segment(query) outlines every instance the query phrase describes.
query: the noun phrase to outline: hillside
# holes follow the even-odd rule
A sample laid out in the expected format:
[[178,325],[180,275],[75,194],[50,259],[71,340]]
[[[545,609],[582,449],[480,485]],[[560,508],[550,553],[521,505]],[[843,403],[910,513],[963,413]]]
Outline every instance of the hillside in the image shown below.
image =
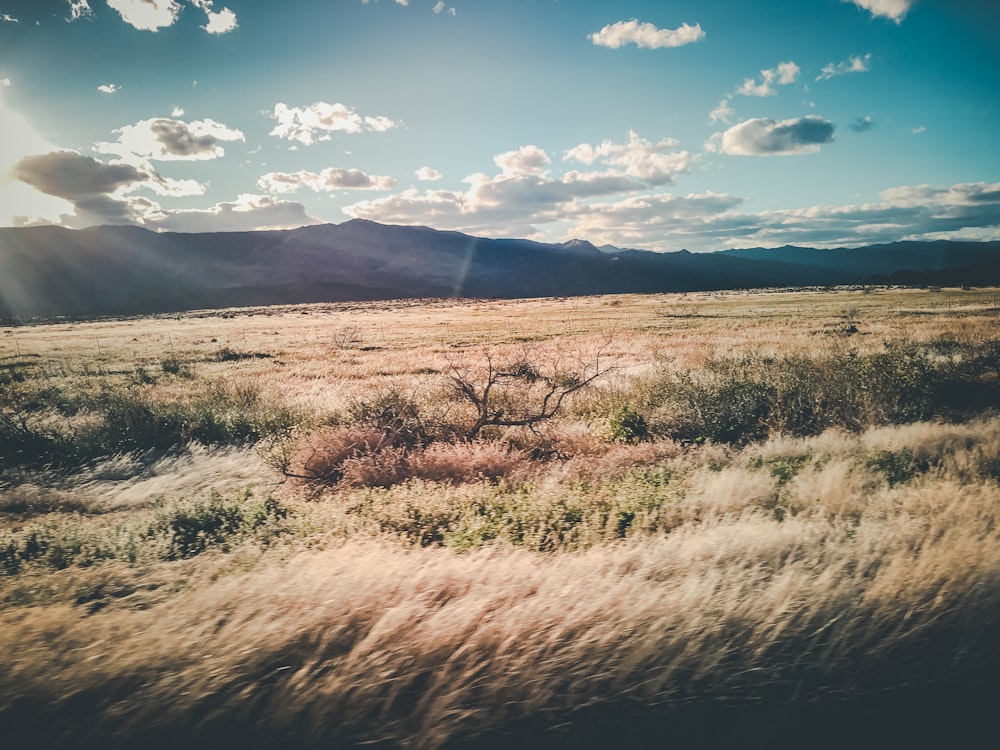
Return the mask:
[[131,226],[106,226],[74,231],[51,226],[0,229],[0,317],[9,318],[61,315],[137,314],[191,309],[290,303],[452,296],[513,298],[635,292],[661,292],[787,286],[828,285],[884,281],[926,285],[939,275],[955,283],[989,283],[1000,277],[1000,243],[909,242],[850,249],[822,250],[794,247],[721,251],[701,254],[598,248],[583,240],[551,245],[532,241],[488,239],[418,227],[390,226],[354,219],[339,225],[310,226],[294,230],[199,234],[157,233]]

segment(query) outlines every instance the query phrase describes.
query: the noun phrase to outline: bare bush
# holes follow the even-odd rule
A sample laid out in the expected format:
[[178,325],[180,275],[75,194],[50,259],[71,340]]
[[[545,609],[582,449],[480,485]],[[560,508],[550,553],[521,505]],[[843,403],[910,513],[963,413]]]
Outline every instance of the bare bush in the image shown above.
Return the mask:
[[561,352],[547,358],[530,348],[523,348],[512,356],[502,357],[488,350],[484,350],[480,364],[471,367],[463,366],[449,359],[449,375],[454,395],[472,407],[474,414],[473,422],[465,429],[465,439],[474,440],[486,426],[525,427],[534,430],[538,424],[555,416],[569,396],[588,387],[609,370],[601,368],[600,357],[607,342],[591,360]]
[[301,438],[292,450],[287,467],[283,472],[289,477],[331,484],[339,482],[344,477],[346,461],[377,452],[385,446],[386,437],[384,432],[370,425],[358,425],[347,427],[334,427],[321,429]]
[[411,456],[411,472],[413,476],[436,482],[456,482],[473,481],[483,478],[491,480],[513,477],[526,474],[531,464],[528,454],[497,442],[477,441],[457,444],[436,443]]

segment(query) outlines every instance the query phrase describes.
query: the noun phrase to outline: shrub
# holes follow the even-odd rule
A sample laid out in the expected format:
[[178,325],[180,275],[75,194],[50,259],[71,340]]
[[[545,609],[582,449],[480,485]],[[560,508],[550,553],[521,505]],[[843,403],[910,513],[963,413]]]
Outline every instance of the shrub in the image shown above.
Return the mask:
[[939,346],[903,340],[885,342],[883,350],[868,353],[844,346],[816,355],[794,353],[778,357],[751,356],[738,359],[715,358],[699,371],[663,374],[643,387],[647,408],[659,417],[651,429],[682,441],[699,442],[706,440],[736,444],[759,440],[776,433],[800,436],[814,435],[834,426],[856,431],[877,425],[900,424],[940,417],[965,418],[1000,402],[1000,381],[997,377],[1000,349],[992,342],[958,348],[953,341],[945,346],[950,356],[942,358]]
[[288,516],[288,510],[272,496],[258,501],[249,490],[228,498],[213,492],[207,499],[178,503],[160,512],[144,525],[121,523],[96,528],[83,526],[77,521],[33,523],[14,531],[0,532],[0,572],[9,575],[17,574],[26,564],[42,564],[55,570],[75,565],[84,566],[115,559],[133,563],[144,555],[163,560],[174,560],[192,557],[214,548],[227,551],[236,543],[251,538],[265,542],[282,531],[281,522]]
[[625,405],[617,408],[612,412],[609,418],[609,431],[611,440],[615,442],[633,443],[647,440],[650,436],[649,426],[644,416],[629,406]]
[[357,425],[348,427],[332,427],[322,428],[300,438],[291,450],[286,475],[295,478],[335,485],[344,478],[346,461],[381,451],[385,444],[385,434],[376,427],[369,425]]
[[355,401],[348,406],[347,415],[349,423],[377,429],[383,433],[383,442],[387,444],[412,446],[426,442],[429,438],[428,431],[424,425],[419,405],[411,398],[398,389],[390,388],[369,399]]
[[269,523],[285,520],[288,510],[272,497],[268,497],[261,502],[253,500],[252,492],[248,491],[228,500],[214,491],[208,499],[177,508],[165,514],[144,533],[144,539],[159,537],[166,539],[167,547],[164,557],[169,560],[189,558],[199,554],[212,547],[218,547],[227,552],[233,542],[250,536]]

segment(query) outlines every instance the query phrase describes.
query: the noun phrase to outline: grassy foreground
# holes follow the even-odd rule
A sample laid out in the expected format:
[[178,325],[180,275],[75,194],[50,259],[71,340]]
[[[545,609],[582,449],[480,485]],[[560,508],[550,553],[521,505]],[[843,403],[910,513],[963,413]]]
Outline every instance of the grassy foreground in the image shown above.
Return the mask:
[[386,747],[631,746],[991,746],[989,733],[1000,658],[1000,338],[994,291],[847,291],[312,306],[12,328],[0,332],[0,734],[21,746]]

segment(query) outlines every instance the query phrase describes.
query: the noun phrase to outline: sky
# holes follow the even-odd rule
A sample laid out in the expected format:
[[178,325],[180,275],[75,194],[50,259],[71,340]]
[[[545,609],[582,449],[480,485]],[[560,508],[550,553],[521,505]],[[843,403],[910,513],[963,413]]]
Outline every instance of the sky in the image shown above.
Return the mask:
[[555,242],[578,238],[602,245],[663,251],[794,245],[838,247],[917,239],[1000,240],[1000,3],[988,0],[154,0],[0,0],[0,226],[134,224],[158,231],[195,232],[287,228],[357,219]]

